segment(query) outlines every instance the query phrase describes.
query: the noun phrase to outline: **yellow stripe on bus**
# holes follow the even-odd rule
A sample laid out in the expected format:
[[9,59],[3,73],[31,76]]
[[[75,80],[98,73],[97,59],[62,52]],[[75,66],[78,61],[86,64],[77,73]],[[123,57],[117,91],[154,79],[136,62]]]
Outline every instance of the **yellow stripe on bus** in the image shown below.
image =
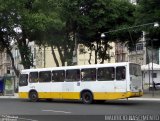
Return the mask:
[[[142,96],[143,94],[143,92],[95,92],[94,94],[93,92],[94,98],[94,100],[106,100],[121,99],[125,98],[134,97]],[[80,99],[80,93],[78,92],[39,92],[38,95],[39,98],[43,99],[47,98],[46,99],[50,98],[57,99]],[[28,92],[19,92],[19,98],[29,98],[29,97],[28,94],[29,96]]]

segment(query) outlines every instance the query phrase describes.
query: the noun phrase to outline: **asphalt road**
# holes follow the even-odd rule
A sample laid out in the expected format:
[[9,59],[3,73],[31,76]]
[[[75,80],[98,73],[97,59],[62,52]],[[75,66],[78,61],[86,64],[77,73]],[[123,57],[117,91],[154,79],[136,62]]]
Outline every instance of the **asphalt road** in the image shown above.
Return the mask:
[[[144,115],[159,116],[160,114],[160,101],[152,101],[132,100],[126,100],[108,101],[104,102],[106,103],[91,104],[87,105],[77,101],[45,101],[45,100],[37,102],[29,102],[28,100],[14,99],[0,99],[0,119],[8,118],[12,118],[16,121],[63,121],[73,121],[71,120],[76,121],[84,120],[82,121],[97,120],[105,120],[105,116],[112,115],[124,116],[129,115],[139,116],[140,115]],[[14,117],[9,117],[12,116]]]

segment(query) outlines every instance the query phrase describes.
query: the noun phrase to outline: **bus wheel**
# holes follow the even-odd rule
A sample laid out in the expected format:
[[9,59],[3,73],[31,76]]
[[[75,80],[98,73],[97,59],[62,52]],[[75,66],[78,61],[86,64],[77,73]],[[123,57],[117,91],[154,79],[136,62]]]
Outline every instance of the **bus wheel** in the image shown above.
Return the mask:
[[81,98],[82,98],[82,102],[85,104],[91,104],[93,101],[93,97],[91,92],[85,91],[84,93],[83,91]]
[[36,91],[32,91],[29,93],[29,97],[30,101],[34,102],[38,101],[38,95]]

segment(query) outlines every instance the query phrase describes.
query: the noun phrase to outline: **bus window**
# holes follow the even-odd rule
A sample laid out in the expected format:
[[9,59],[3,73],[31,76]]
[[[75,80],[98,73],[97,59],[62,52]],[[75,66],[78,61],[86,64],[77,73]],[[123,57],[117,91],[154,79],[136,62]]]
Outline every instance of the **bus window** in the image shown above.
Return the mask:
[[78,69],[74,69],[72,70],[67,70],[66,73],[66,81],[70,81],[68,82],[73,81],[79,81],[80,79],[80,70]]
[[34,83],[38,82],[38,72],[30,72],[30,83]]
[[39,82],[50,82],[51,80],[51,72],[49,71],[41,71],[43,72],[39,72]]
[[126,77],[126,68],[123,66],[119,66],[121,67],[116,67],[116,80],[124,80]]
[[27,86],[28,84],[28,74],[21,74],[19,80],[19,86]]
[[96,69],[94,68],[91,68],[87,69],[82,69],[81,72],[81,80],[84,81],[96,81]]
[[52,81],[57,82],[64,82],[65,76],[65,71],[63,70],[59,70],[55,71],[52,71]]
[[110,81],[115,79],[115,71],[114,67],[107,67],[103,68],[98,68],[97,79],[99,81]]

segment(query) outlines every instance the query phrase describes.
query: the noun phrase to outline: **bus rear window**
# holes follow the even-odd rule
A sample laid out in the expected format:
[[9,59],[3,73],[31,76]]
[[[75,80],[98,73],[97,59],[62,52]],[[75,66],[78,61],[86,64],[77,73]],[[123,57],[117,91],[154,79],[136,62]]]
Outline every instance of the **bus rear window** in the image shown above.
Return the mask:
[[21,74],[19,80],[19,86],[27,86],[28,84],[28,74]]
[[137,76],[141,76],[142,75],[141,70],[141,69],[140,65],[136,64],[132,64],[132,62],[129,66],[129,70],[131,75]]

